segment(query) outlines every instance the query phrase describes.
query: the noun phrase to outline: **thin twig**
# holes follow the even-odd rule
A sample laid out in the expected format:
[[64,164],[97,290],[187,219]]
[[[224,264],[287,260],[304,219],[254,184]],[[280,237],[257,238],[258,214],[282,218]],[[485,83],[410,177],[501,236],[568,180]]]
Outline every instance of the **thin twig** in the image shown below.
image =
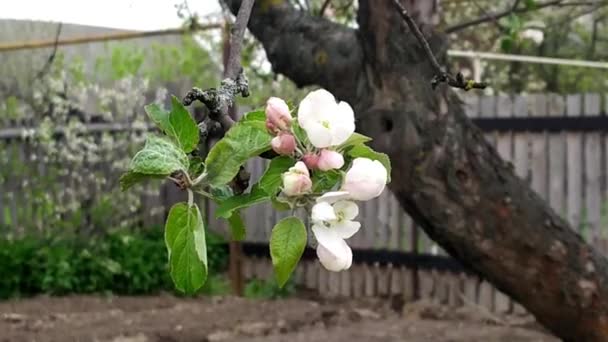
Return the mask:
[[537,4],[535,7],[517,8],[518,3],[516,0],[515,4],[508,9],[502,12],[495,13],[491,13],[469,21],[453,25],[445,29],[444,33],[453,33],[469,27],[481,24],[486,22],[493,21],[497,20],[515,13],[524,13],[533,10],[537,10],[552,6],[560,5],[564,0],[553,0],[548,2]]
[[476,82],[473,80],[465,80],[462,74],[458,73],[455,77],[444,71],[435,57],[427,41],[417,25],[407,11],[398,0],[392,0],[400,15],[414,35],[422,47],[434,70],[435,74],[431,82],[433,88],[434,90],[439,83],[446,83],[451,87],[463,89],[467,91],[471,89],[483,89],[487,87],[487,84],[482,82]]
[[228,64],[223,77],[234,79],[241,70],[241,64],[240,64],[242,44],[244,36],[251,13],[254,2],[254,0],[243,0],[240,7],[235,20],[235,23],[231,31],[229,56],[228,60]]
[[322,5],[319,11],[319,14],[317,14],[321,17],[323,17],[325,12],[327,8],[331,2],[331,0],[325,0],[325,1]]
[[48,71],[52,65],[57,53],[58,47],[59,38],[61,34],[62,28],[62,21],[58,23],[57,27],[53,49],[47,60],[41,69],[36,75],[34,79],[34,80],[42,78]]

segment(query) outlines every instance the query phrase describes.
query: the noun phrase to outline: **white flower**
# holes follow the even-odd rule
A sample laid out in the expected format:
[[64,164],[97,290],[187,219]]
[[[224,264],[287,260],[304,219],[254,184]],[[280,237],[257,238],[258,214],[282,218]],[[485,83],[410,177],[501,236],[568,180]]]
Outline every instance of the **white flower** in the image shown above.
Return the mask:
[[305,130],[310,141],[316,148],[322,148],[339,145],[344,142],[351,136],[355,129],[354,116],[353,110],[348,103],[344,102],[337,103],[333,95],[324,89],[320,89],[309,93],[300,103],[298,110],[298,124]]
[[313,223],[312,230],[318,242],[317,255],[322,265],[327,269],[331,271],[339,271],[347,269],[352,265],[352,252],[350,248],[344,240],[353,236],[360,228],[360,223],[352,220],[358,215],[358,208],[355,202],[349,201],[339,201],[333,204],[326,201],[320,201],[312,208],[312,219]]
[[304,194],[310,192],[312,186],[312,182],[309,175],[309,172],[306,166],[303,162],[299,161],[292,167],[286,172],[282,174],[283,186],[283,192],[288,196],[296,196]]
[[344,240],[340,239],[338,243],[334,247],[333,251],[325,247],[321,244],[318,244],[316,251],[320,262],[326,269],[330,271],[337,272],[348,269],[352,264],[352,251],[349,247]]
[[351,167],[347,172],[341,190],[348,192],[351,198],[357,200],[365,201],[379,196],[383,191],[387,182],[388,173],[385,167],[379,161],[366,158],[355,158]]

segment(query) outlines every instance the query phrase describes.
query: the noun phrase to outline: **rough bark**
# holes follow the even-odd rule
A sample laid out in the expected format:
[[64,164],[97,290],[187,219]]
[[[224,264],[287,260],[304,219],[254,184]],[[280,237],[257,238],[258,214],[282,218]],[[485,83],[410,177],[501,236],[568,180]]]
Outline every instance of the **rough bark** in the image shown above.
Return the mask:
[[[257,2],[249,28],[264,45],[275,70],[288,76],[301,86],[315,84],[326,88],[354,106],[360,131],[374,138],[373,146],[389,154],[393,164],[391,188],[403,207],[428,234],[453,256],[526,307],[538,320],[559,337],[569,341],[608,341],[608,261],[576,233],[523,181],[516,176],[511,164],[504,162],[465,115],[461,104],[452,90],[443,86],[433,92],[430,87],[432,71],[416,41],[399,19],[390,1],[360,0],[358,12],[359,30],[350,29],[296,11],[285,2],[267,0]],[[432,32],[429,26],[424,25],[423,30],[438,54],[444,48],[441,34]],[[405,4],[411,8],[426,1],[408,0]],[[234,9],[239,0],[225,0]],[[326,56],[320,61],[318,55]]]

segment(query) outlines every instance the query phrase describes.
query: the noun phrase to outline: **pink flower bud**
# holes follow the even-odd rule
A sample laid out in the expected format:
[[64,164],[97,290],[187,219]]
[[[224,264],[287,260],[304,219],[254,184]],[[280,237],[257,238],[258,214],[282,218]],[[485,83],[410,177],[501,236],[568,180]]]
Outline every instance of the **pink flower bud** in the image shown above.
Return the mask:
[[279,133],[280,131],[276,126],[269,121],[267,120],[265,124],[267,129],[270,134],[275,135]]
[[281,133],[277,136],[271,140],[271,147],[277,154],[282,155],[291,155],[295,151],[296,145],[294,136],[288,133]]
[[296,196],[304,194],[309,193],[312,188],[312,182],[310,178],[308,170],[303,162],[299,161],[292,167],[286,172],[282,174],[283,186],[283,192],[288,196]]
[[318,159],[318,168],[322,171],[327,171],[333,169],[337,169],[341,168],[344,164],[344,160],[343,156],[339,153],[335,151],[323,149],[325,150],[322,150]]
[[279,130],[286,130],[290,126],[292,119],[288,106],[285,101],[276,97],[272,97],[267,100],[266,107],[265,111],[267,119],[267,127],[271,126],[272,127]]
[[319,160],[319,155],[312,153],[306,153],[302,158],[302,160],[308,168],[312,170],[317,169]]

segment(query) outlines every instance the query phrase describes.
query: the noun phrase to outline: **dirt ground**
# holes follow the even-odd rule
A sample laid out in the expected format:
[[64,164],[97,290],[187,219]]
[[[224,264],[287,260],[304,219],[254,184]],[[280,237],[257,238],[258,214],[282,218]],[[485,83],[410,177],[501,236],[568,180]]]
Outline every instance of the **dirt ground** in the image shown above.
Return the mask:
[[60,298],[41,297],[30,299],[0,302],[0,341],[34,341],[38,342],[57,341],[65,342],[72,341],[142,342],[155,341],[271,341],[324,341],[347,342],[390,341],[502,341],[507,342],[558,341],[545,333],[528,317],[503,316],[497,317],[474,307],[451,309],[425,302],[412,303],[400,312],[393,311],[389,302],[384,300],[319,301],[300,298],[272,301],[251,300],[231,297],[186,299],[165,295],[151,297],[126,297],[76,296]]

